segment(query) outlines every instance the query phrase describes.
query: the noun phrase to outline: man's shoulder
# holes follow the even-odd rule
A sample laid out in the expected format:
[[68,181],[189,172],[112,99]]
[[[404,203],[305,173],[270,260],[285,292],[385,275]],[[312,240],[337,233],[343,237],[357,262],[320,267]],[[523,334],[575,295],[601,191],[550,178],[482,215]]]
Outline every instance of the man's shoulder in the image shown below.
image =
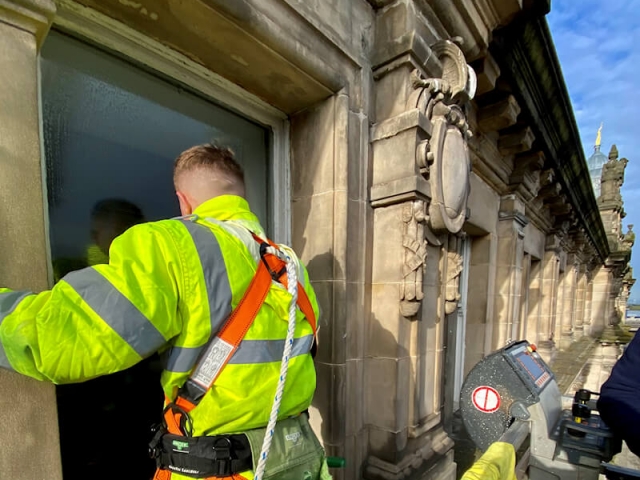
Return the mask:
[[174,219],[166,219],[142,223],[129,228],[125,234],[131,238],[142,239],[146,238],[151,239],[171,238],[175,239],[187,233],[183,225],[184,220],[176,218]]

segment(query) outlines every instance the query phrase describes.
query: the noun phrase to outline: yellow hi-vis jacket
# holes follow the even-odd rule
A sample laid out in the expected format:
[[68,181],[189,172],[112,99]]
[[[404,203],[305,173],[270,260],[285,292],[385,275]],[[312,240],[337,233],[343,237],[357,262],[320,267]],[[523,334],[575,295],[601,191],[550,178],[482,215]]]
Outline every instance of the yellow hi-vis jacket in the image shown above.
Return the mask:
[[[161,381],[165,394],[172,400],[189,375],[206,344],[218,331],[241,299],[255,273],[259,259],[259,244],[251,237],[250,230],[264,238],[264,232],[244,199],[234,196],[221,196],[205,202],[194,213],[194,218],[167,220],[135,226],[116,239],[111,246],[109,265],[99,265],[68,274],[52,290],[38,294],[0,289],[0,366],[40,380],[47,380],[57,384],[79,382],[128,368],[157,351],[165,349],[166,363]],[[191,413],[194,436],[241,432],[266,425],[275,393],[287,329],[290,296],[284,287],[273,282],[266,300],[241,344],[208,393]],[[315,390],[316,378],[310,351],[313,339],[312,327],[299,310],[293,350],[279,416],[283,418],[300,413],[309,407]],[[318,306],[306,270],[298,261],[299,278],[318,316]],[[158,419],[162,408],[158,404]]]

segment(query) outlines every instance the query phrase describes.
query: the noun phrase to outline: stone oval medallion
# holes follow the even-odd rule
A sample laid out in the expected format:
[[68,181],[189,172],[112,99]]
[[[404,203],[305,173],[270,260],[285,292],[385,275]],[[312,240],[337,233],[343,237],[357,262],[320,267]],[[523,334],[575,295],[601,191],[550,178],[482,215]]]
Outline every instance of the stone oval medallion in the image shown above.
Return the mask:
[[[430,178],[432,197],[429,210],[430,218],[430,225],[435,232],[445,232],[456,233],[460,231],[466,219],[466,212],[470,181],[470,162],[465,133],[461,129],[456,119],[461,118],[457,115],[444,115],[434,118],[433,123],[432,145],[433,161]],[[451,110],[458,109],[454,105]]]
[[458,128],[453,126],[448,126],[444,140],[443,151],[442,179],[443,185],[443,202],[447,215],[451,218],[456,218],[460,212],[466,205],[468,170],[468,166],[466,144],[462,134]]

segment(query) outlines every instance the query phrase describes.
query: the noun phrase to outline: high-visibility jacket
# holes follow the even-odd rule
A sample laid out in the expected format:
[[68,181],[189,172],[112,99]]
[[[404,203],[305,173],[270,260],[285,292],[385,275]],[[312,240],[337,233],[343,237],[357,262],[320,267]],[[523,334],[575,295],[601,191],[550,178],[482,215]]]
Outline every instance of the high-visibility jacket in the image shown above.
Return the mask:
[[[195,210],[193,218],[168,220],[135,226],[116,239],[111,246],[109,264],[91,267],[69,274],[51,290],[38,294],[0,289],[0,365],[31,377],[59,384],[83,381],[128,368],[163,348],[167,364],[160,380],[166,396],[173,400],[179,387],[185,382],[207,343],[220,328],[242,297],[254,275],[259,259],[259,245],[251,236],[250,230],[264,238],[264,232],[244,199],[236,196],[221,196],[207,201]],[[267,424],[279,375],[281,358],[286,337],[290,296],[284,287],[273,281],[266,300],[240,346],[210,390],[191,414],[194,436],[241,432]],[[312,327],[299,310],[292,355],[279,418],[298,414],[309,407],[316,385],[315,371],[310,352],[313,339]],[[318,306],[306,270],[299,262],[299,277],[318,317]]]

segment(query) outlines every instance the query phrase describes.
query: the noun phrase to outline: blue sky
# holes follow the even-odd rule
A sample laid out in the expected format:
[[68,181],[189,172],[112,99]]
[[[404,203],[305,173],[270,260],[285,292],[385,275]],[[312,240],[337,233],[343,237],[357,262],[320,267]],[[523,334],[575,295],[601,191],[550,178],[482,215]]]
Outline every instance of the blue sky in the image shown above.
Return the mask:
[[[623,221],[625,233],[627,224],[635,224],[634,231],[640,232],[640,137],[640,0],[551,0],[551,13],[547,16],[575,113],[586,157],[591,156],[598,127],[603,122],[602,151],[607,155],[612,144],[616,144],[621,156],[629,159],[622,191],[627,216]],[[640,235],[631,261],[636,278],[640,276]],[[632,299],[640,304],[640,280],[632,292]]]

